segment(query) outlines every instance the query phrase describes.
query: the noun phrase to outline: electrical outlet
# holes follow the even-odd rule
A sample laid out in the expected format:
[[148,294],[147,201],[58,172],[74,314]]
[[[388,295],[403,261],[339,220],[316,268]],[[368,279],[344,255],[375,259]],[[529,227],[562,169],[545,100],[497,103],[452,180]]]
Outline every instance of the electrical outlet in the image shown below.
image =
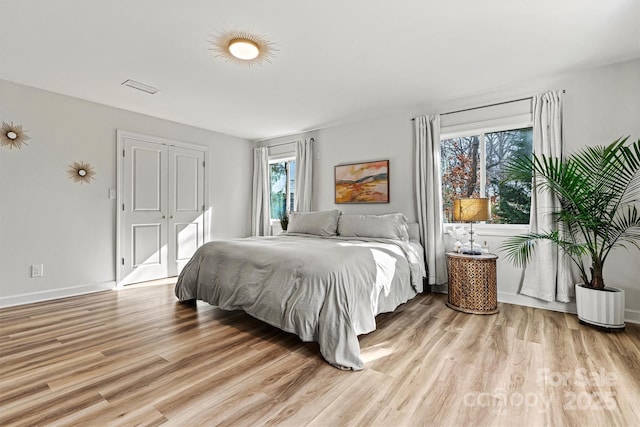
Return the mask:
[[31,277],[34,278],[39,277],[43,277],[43,264],[39,264],[37,265],[31,265]]

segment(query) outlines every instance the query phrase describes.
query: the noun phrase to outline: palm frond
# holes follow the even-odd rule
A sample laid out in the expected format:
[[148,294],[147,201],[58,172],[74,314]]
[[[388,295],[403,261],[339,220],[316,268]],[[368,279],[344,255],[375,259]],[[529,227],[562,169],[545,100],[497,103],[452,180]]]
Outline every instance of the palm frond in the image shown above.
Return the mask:
[[628,244],[640,249],[640,213],[636,206],[628,206],[626,212],[621,212],[613,219],[610,230],[610,242],[605,258],[609,251],[616,247],[627,247]]
[[507,254],[507,258],[518,266],[525,266],[532,258],[537,240],[549,240],[567,253],[579,268],[584,280],[588,282],[583,258],[590,258],[593,269],[600,269],[612,248],[634,246],[640,249],[640,215],[634,204],[640,202],[640,140],[629,143],[627,137],[618,139],[606,146],[585,147],[565,159],[540,155],[516,158],[507,165],[505,181],[532,178],[535,191],[548,191],[557,199],[559,208],[553,215],[555,223],[561,232],[529,233],[507,239],[502,246]]
[[547,235],[535,233],[528,233],[526,234],[518,235],[510,237],[504,240],[500,247],[506,254],[508,260],[518,267],[525,267],[529,262],[533,256],[535,251],[537,241],[541,239],[547,239]]

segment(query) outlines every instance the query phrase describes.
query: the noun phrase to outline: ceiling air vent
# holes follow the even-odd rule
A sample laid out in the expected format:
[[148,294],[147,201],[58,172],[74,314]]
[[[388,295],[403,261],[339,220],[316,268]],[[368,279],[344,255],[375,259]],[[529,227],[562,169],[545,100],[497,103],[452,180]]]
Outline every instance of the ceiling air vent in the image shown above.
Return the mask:
[[130,87],[150,94],[154,94],[158,92],[158,89],[129,79],[122,83],[122,85]]

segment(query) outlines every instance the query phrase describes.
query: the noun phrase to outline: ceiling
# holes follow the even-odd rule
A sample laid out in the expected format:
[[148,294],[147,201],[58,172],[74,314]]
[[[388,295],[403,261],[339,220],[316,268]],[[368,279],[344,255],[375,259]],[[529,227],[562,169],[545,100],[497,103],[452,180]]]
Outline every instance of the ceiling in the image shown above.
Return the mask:
[[[148,115],[254,140],[293,134],[406,109],[416,109],[440,101],[462,97],[529,80],[640,57],[640,0],[343,0],[253,0],[237,1],[191,0],[0,0],[0,79],[7,80]],[[216,58],[210,49],[213,35],[225,30],[245,30],[267,38],[278,51],[271,63],[249,67]],[[128,78],[160,89],[157,94],[151,95],[120,85]]]

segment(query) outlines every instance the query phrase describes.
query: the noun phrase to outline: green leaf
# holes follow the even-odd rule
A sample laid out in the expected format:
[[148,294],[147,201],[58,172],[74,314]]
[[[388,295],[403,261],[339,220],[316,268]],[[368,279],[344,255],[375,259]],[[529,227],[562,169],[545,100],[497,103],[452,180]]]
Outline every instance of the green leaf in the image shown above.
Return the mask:
[[[537,240],[548,240],[565,252],[579,268],[585,282],[591,284],[587,272],[592,270],[601,275],[604,262],[612,249],[619,247],[640,249],[640,215],[635,204],[640,201],[640,140],[629,144],[627,137],[618,139],[606,146],[585,147],[564,160],[543,155],[523,156],[515,159],[506,166],[507,173],[504,183],[533,175],[533,185],[537,190],[549,192],[558,200],[560,208],[552,214],[558,230],[545,233],[529,233],[507,239],[502,246],[509,260],[519,267],[531,261]],[[586,265],[582,260],[589,260],[590,266]]]

